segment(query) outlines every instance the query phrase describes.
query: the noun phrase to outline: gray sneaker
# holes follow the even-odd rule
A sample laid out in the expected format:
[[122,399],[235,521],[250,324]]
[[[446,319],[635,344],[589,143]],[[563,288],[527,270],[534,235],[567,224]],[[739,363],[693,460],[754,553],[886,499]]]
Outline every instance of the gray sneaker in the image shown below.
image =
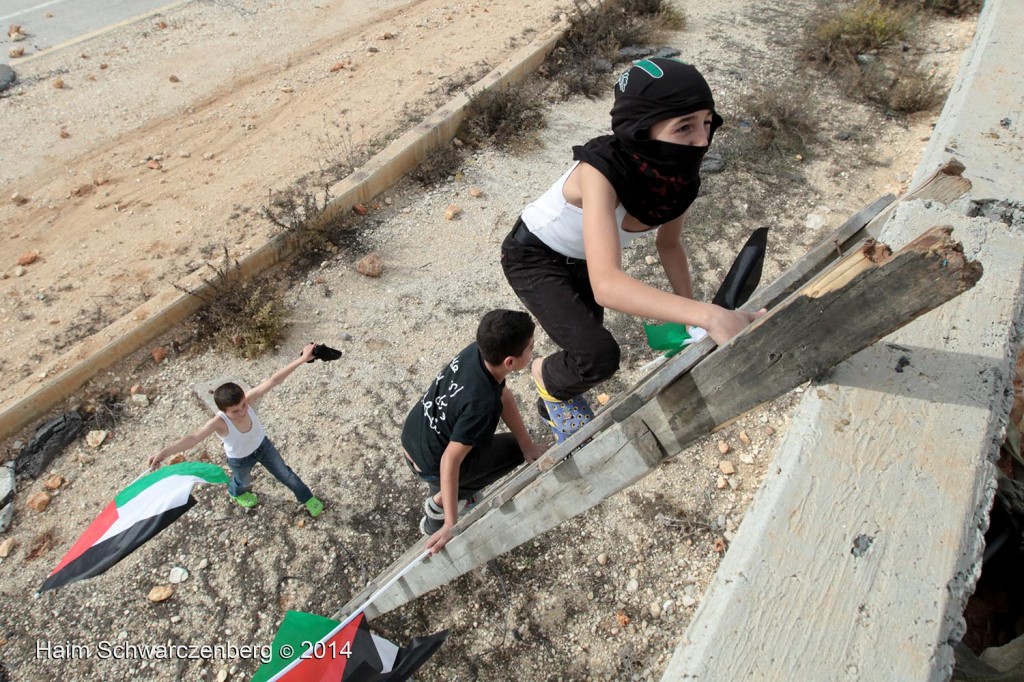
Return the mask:
[[[423,506],[426,518],[443,522],[444,520],[444,510],[433,501],[433,496],[428,496],[425,500]],[[475,501],[473,497],[466,500],[459,500],[457,508],[457,513],[461,514],[469,506]]]
[[419,526],[421,534],[425,536],[431,536],[443,527],[443,520],[432,519],[426,516],[421,518]]

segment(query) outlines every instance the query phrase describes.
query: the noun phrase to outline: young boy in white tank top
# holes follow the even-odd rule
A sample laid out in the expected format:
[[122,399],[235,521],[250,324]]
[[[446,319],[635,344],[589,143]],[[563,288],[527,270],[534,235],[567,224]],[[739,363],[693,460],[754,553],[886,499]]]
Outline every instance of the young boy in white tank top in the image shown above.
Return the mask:
[[258,463],[292,491],[299,503],[304,505],[311,516],[316,517],[323,511],[324,505],[282,459],[276,448],[266,435],[264,428],[252,406],[271,389],[282,383],[296,368],[312,360],[315,344],[309,344],[298,358],[276,372],[247,393],[235,383],[223,384],[214,391],[214,400],[220,411],[200,429],[174,442],[148,458],[148,464],[155,470],[166,457],[193,447],[215,433],[222,441],[232,477],[227,491],[239,505],[250,509],[259,503],[258,497],[250,490],[251,470]]

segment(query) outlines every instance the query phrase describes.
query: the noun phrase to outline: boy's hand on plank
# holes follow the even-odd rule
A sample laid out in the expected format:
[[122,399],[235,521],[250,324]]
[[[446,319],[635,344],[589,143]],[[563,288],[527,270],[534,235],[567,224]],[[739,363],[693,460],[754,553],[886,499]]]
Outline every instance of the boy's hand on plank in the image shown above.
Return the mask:
[[447,526],[442,526],[442,528],[433,534],[428,540],[425,546],[426,549],[430,549],[432,554],[437,554],[453,537],[451,527]]
[[752,322],[767,313],[765,309],[755,312],[750,312],[739,310],[730,310],[714,305],[715,312],[710,318],[709,324],[705,327],[708,334],[718,346],[722,346],[738,334]]

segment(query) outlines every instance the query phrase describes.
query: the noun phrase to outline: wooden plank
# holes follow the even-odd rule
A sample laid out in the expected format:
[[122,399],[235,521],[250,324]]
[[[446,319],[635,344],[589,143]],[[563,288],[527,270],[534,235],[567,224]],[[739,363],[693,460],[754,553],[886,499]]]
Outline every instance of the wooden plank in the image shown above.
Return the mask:
[[[953,158],[935,171],[922,183],[899,200],[905,202],[918,200],[931,201],[948,204],[970,191],[972,186],[971,182],[963,176],[965,166]],[[883,228],[898,206],[894,204],[885,211],[879,214],[860,231],[851,236],[848,244],[854,244],[863,239],[878,239]]]
[[676,452],[713,429],[823,373],[840,362],[921,315],[973,287],[982,274],[982,264],[966,260],[961,247],[950,238],[951,227],[932,227],[893,256],[884,245],[869,241],[817,277],[669,387],[639,412],[667,451]]
[[[366,614],[372,618],[445,583],[582,512],[654,470],[663,459],[676,455],[684,446],[761,403],[770,400],[839,363],[904,324],[972,287],[982,274],[981,264],[966,261],[958,245],[949,238],[949,228],[932,228],[893,257],[884,246],[869,242],[817,277],[774,310],[658,394],[656,398],[623,421],[601,431],[589,444],[532,480],[498,508],[472,521],[459,520],[460,532],[441,553],[415,569],[384,594]],[[420,542],[346,605],[335,617],[344,616],[421,552]]]
[[[384,592],[366,612],[368,618],[372,618],[446,583],[490,558],[497,556],[549,530],[595,505],[656,469],[662,460],[662,453],[651,433],[636,419],[605,430],[570,459],[535,480],[499,510],[477,521],[448,543],[444,551],[431,557],[403,578],[390,590]],[[388,579],[381,577],[354,597],[343,609],[332,617],[343,618]],[[403,556],[407,563],[422,551],[422,540]]]

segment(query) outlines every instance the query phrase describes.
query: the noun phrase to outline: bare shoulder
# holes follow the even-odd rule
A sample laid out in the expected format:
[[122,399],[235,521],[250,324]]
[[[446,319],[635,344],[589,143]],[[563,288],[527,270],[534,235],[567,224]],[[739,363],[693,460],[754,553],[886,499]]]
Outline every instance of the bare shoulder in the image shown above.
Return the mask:
[[566,194],[568,199],[568,189],[571,185],[579,194],[581,201],[585,198],[595,195],[613,198],[614,203],[618,203],[616,192],[608,178],[596,168],[585,162],[580,162],[566,181]]
[[219,415],[215,415],[202,427],[202,431],[207,435],[214,433],[216,433],[221,436],[225,436],[229,433],[227,427],[224,421]]

